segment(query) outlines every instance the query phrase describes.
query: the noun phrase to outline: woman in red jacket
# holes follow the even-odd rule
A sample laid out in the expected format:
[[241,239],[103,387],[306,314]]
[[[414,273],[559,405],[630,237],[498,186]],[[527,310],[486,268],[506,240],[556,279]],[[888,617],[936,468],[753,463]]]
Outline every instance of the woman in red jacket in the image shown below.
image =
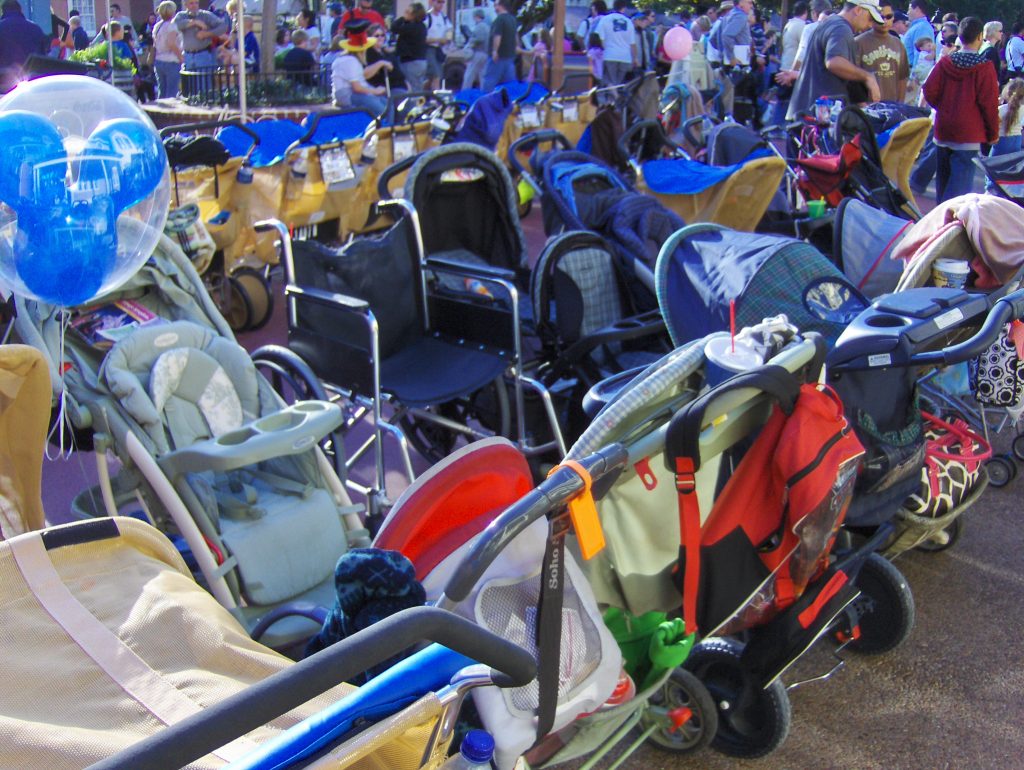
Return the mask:
[[960,50],[942,58],[932,70],[923,86],[924,98],[935,110],[934,140],[937,147],[937,203],[972,191],[974,178],[974,159],[979,153],[981,145],[995,143],[999,136],[998,113],[998,85],[994,71],[985,57],[978,54],[982,39],[983,24],[977,17],[965,17],[958,27]]

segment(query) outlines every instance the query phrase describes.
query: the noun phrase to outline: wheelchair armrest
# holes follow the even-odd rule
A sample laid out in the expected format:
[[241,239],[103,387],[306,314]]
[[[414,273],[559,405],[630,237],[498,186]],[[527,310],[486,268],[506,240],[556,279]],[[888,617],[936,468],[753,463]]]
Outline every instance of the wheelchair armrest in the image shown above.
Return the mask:
[[311,287],[303,287],[288,283],[285,288],[285,295],[312,301],[319,304],[327,305],[341,309],[364,313],[369,309],[369,304],[364,300],[344,294],[329,292]]
[[467,277],[488,280],[515,282],[516,275],[514,271],[489,265],[469,263],[437,256],[431,256],[426,259],[426,268],[448,273],[455,273]]
[[173,476],[209,470],[226,471],[250,465],[284,455],[297,454],[307,451],[319,440],[342,424],[343,416],[339,405],[322,401],[299,401],[272,414],[266,415],[219,436],[167,454],[157,460],[162,468]]

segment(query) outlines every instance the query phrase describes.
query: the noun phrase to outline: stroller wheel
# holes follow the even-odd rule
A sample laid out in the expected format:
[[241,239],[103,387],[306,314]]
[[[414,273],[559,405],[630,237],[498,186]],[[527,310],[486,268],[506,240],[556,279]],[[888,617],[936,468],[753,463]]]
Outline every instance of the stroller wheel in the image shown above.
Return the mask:
[[[497,435],[509,437],[511,433],[511,412],[507,390],[503,378],[499,377],[489,385],[465,398],[450,401],[430,410],[442,418],[465,426],[476,423]],[[400,426],[413,448],[431,463],[436,463],[453,451],[461,434],[427,417],[405,414],[399,419]]]
[[1018,460],[1024,461],[1024,434],[1014,437],[1012,444],[1012,453]]
[[[654,694],[641,719],[641,727],[646,730],[653,725],[658,726],[647,739],[654,747],[669,752],[686,754],[705,748],[716,735],[718,723],[718,715],[715,703],[707,689],[695,675],[683,668],[676,668],[671,674],[660,690]],[[675,728],[669,713],[679,708],[688,708],[691,713],[690,718],[684,723]]]
[[915,606],[912,592],[903,575],[892,563],[876,552],[867,557],[854,582],[862,595],[856,600],[862,612],[859,622],[860,636],[849,643],[849,649],[862,654],[880,654],[893,649],[905,640],[913,627],[915,619]]
[[228,276],[221,281],[219,286],[215,287],[211,293],[215,303],[231,329],[235,332],[240,332],[248,329],[252,316],[252,307],[251,300],[245,287],[233,277]]
[[1017,469],[1015,461],[1010,457],[1006,455],[995,455],[985,463],[985,468],[989,478],[989,482],[990,486],[998,488],[1004,487],[1008,484],[1016,477]]
[[234,271],[231,275],[245,290],[251,302],[251,317],[246,330],[253,331],[262,328],[270,320],[273,310],[273,297],[270,284],[261,271],[250,267],[243,267]]
[[931,538],[919,544],[916,548],[917,550],[929,553],[936,553],[949,549],[960,539],[963,529],[962,516],[953,520],[951,524]]
[[763,689],[741,662],[742,646],[731,639],[711,639],[703,642],[692,650],[684,666],[698,677],[710,694],[715,704],[718,718],[718,729],[711,743],[712,748],[733,757],[754,758],[766,755],[780,747],[788,735],[791,722],[791,706],[785,687],[779,679]]

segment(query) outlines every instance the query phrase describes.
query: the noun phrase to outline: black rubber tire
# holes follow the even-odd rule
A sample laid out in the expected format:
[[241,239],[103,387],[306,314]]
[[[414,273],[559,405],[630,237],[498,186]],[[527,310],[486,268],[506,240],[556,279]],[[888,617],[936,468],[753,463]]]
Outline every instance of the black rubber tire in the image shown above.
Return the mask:
[[985,462],[985,469],[989,479],[989,486],[996,488],[1001,488],[1007,486],[1013,479],[1016,475],[1016,463],[1012,460],[1008,459],[1005,455],[995,455]]
[[726,755],[739,758],[755,758],[767,755],[780,747],[788,735],[791,723],[791,706],[785,687],[779,678],[767,688],[760,687],[741,663],[742,647],[737,641],[722,639],[707,639],[693,649],[684,666],[703,683],[715,703],[719,725],[710,747]]
[[961,537],[964,525],[962,516],[959,516],[947,527],[942,531],[947,535],[947,540],[943,543],[927,540],[917,546],[915,550],[921,551],[927,553],[936,553],[944,551],[954,546]]
[[[646,729],[656,722],[662,725],[647,738],[648,743],[660,750],[677,754],[690,754],[709,746],[717,732],[718,716],[716,705],[707,689],[694,674],[684,668],[676,668],[671,674],[660,690],[652,696],[641,718],[641,728]],[[692,713],[691,718],[672,733],[665,724],[665,718],[660,712],[680,707],[688,707]]]
[[247,330],[252,318],[252,302],[244,286],[232,277],[228,276],[223,279],[223,282],[211,289],[211,295],[216,305],[231,329],[237,333]]
[[1024,463],[1024,434],[1020,434],[1013,439],[1011,447],[1013,456]]
[[[268,345],[259,348],[251,354],[254,366],[268,381],[281,398],[288,404],[303,400],[330,400],[320,380],[306,362],[299,356],[287,348],[276,345]],[[328,434],[320,441],[320,445],[339,477],[344,481],[347,471],[345,467],[346,457],[342,431],[339,429]]]
[[848,644],[848,649],[861,654],[874,655],[885,653],[900,645],[909,635],[915,623],[915,605],[912,592],[903,574],[888,560],[875,552],[867,557],[854,582],[862,595],[856,600],[864,611],[859,620],[860,636]]
[[[470,421],[476,421],[496,435],[510,437],[512,432],[512,417],[508,394],[503,378],[499,377],[489,385],[465,398],[444,403],[433,409],[442,416],[466,426]],[[427,419],[405,414],[399,419],[399,426],[415,450],[433,464],[448,456],[455,448],[461,435]]]
[[274,307],[274,301],[270,283],[262,271],[249,267],[243,267],[232,272],[231,276],[244,287],[250,299],[252,309],[247,331],[254,331],[262,328],[268,323],[272,316]]

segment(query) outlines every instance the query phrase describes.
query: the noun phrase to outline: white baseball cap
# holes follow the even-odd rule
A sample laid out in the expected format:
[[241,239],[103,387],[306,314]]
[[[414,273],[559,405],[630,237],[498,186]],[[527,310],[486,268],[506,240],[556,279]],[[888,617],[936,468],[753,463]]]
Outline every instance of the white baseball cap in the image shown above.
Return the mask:
[[880,24],[884,23],[881,12],[878,0],[847,0],[854,5],[864,8],[868,11],[874,21]]

